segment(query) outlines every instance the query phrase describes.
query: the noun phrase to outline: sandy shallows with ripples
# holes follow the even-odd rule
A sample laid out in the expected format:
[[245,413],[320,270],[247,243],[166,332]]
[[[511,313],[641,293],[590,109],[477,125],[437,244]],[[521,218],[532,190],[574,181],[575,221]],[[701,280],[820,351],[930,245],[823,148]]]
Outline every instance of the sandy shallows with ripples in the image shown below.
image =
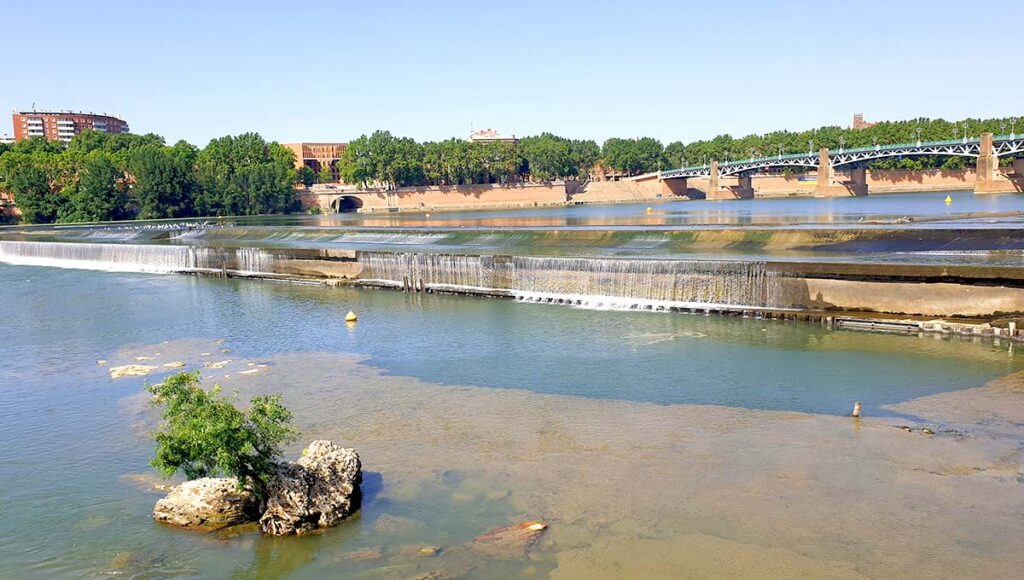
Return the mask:
[[[262,372],[240,375],[252,362],[239,360],[203,375],[241,393],[282,391],[305,441],[322,436],[358,448],[366,470],[380,475],[382,491],[370,502],[417,502],[422,489],[457,480],[446,502],[469,511],[484,503],[507,502],[509,517],[495,526],[536,518],[551,525],[537,545],[515,565],[517,571],[561,578],[645,577],[834,578],[946,577],[1015,578],[1024,564],[1024,475],[1021,464],[1024,423],[1024,375],[1012,375],[983,388],[939,395],[900,405],[896,410],[919,417],[915,420],[854,418],[697,405],[672,406],[538,394],[526,390],[437,385],[385,374],[351,355],[304,353],[262,358]],[[439,557],[414,561],[399,555],[343,564],[360,573],[483,575],[503,568],[459,545],[445,545]],[[421,544],[437,543],[430,521],[414,531]],[[344,550],[342,531],[339,535],[329,550]]]

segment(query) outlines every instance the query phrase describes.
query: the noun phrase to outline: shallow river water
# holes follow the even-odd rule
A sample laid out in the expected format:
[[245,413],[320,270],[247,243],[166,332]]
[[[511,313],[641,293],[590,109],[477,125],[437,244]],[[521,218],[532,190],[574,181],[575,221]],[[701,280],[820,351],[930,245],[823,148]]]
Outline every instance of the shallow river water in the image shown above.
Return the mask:
[[[0,265],[3,355],[0,372],[0,577],[341,577],[637,577],[1016,578],[1024,565],[1024,361],[1011,344],[834,330],[806,323],[651,313],[606,312],[496,300],[247,281]],[[153,423],[140,376],[111,380],[108,367],[128,363],[160,365],[176,361],[202,370],[205,379],[241,393],[282,392],[302,436],[289,455],[314,438],[328,438],[359,450],[366,471],[363,510],[337,528],[312,537],[273,539],[245,529],[211,534],[188,533],[155,524],[148,515],[159,496],[149,464]],[[471,540],[492,528],[538,519],[551,526],[527,553],[480,554]],[[865,418],[846,417],[856,399],[864,402]],[[425,545],[441,549],[433,558],[414,554]],[[349,309],[361,317],[354,326],[342,322]]]

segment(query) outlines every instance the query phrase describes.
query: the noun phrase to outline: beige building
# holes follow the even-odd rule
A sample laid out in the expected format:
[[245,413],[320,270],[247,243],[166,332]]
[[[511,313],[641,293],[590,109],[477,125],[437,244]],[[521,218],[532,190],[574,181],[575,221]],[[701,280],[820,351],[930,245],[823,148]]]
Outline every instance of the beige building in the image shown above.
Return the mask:
[[337,164],[348,143],[323,143],[301,142],[299,143],[287,143],[281,144],[292,150],[295,155],[297,169],[306,166],[319,175],[323,167],[331,167],[332,181],[339,182],[339,176]]
[[519,140],[513,135],[509,135],[501,134],[496,130],[488,128],[488,129],[478,131],[470,133],[469,141],[472,142],[486,143],[495,142],[508,142],[515,143]]

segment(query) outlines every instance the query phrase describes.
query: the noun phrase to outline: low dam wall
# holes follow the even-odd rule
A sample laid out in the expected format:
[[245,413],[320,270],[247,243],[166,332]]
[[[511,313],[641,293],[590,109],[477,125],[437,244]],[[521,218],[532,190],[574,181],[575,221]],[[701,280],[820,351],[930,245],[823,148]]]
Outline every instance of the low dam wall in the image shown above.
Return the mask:
[[0,261],[18,264],[109,270],[261,277],[396,288],[421,292],[441,292],[506,297],[529,301],[626,310],[673,310],[779,316],[812,313],[823,318],[846,312],[866,312],[929,317],[992,317],[1024,313],[1024,272],[1018,269],[886,264],[623,258],[553,257],[414,252],[361,251],[337,249],[195,247],[178,245],[13,241],[0,241]]

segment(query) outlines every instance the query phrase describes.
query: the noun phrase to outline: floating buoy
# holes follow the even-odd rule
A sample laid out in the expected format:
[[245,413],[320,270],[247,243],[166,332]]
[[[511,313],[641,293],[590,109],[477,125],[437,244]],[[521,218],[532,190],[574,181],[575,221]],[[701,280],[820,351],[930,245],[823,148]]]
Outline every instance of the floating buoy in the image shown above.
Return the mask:
[[357,316],[353,311],[349,311],[346,316],[345,319],[346,322],[356,322],[357,320]]
[[652,209],[651,207],[647,207],[646,209],[646,213],[652,213]]
[[856,400],[852,414],[852,417],[859,418],[861,414],[861,402],[857,401]]
[[431,216],[431,214],[430,213],[426,213],[425,216],[426,218],[430,218]]
[[952,199],[950,195],[947,195],[944,201],[945,204],[947,205],[951,204],[953,200]]

